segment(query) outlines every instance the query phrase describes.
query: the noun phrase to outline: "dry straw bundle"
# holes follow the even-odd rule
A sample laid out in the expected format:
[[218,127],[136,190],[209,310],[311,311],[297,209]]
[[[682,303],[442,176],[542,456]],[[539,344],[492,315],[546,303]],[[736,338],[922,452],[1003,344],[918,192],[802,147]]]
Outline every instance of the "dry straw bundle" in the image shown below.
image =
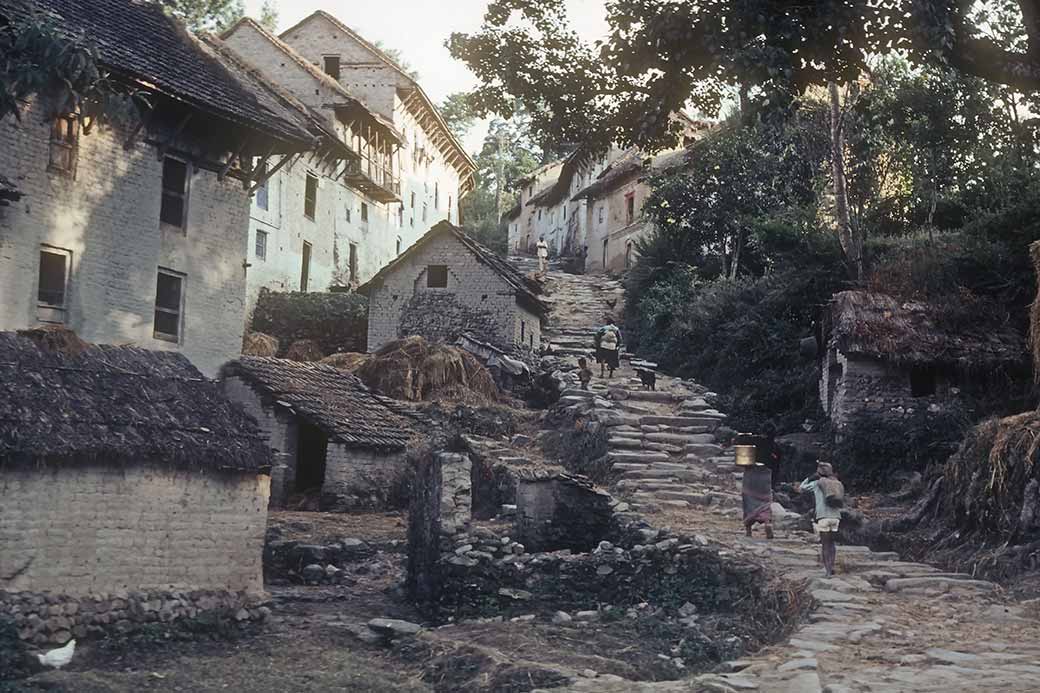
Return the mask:
[[280,347],[278,339],[268,334],[257,332],[248,332],[244,335],[242,354],[250,356],[269,357],[277,356]]
[[[355,366],[354,372],[369,387],[387,396],[408,401],[452,401],[473,404],[485,404],[498,401],[498,390],[488,370],[472,354],[453,346],[428,343],[423,337],[411,336],[388,344]],[[348,363],[353,359],[343,359]]]

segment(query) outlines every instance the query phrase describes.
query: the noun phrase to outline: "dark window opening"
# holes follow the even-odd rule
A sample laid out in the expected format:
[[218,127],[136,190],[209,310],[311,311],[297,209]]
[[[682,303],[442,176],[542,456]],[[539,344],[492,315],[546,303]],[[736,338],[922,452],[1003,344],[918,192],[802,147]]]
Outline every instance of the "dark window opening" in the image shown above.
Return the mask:
[[427,220],[427,216],[428,208],[427,210],[427,205],[424,201],[422,209],[422,221],[425,223]]
[[414,191],[410,193],[410,205],[411,209],[415,209],[416,196]]
[[427,271],[427,288],[447,288],[448,284],[448,269],[446,265],[429,265]]
[[521,320],[520,325],[521,329],[520,340],[522,344],[526,339],[526,325],[525,321]]
[[259,209],[269,210],[269,180],[267,177],[267,167],[266,163],[258,167],[256,174],[258,178],[263,179],[263,183],[258,185],[255,195],[255,203]]
[[368,222],[369,218],[368,207],[367,203],[362,202],[361,205],[361,222]]
[[398,237],[396,240],[396,254],[399,255],[401,254],[402,246],[402,242],[401,238]]
[[162,198],[160,216],[161,222],[179,228],[183,228],[185,224],[188,180],[188,167],[186,163],[166,156],[163,162],[162,187]]
[[309,274],[311,255],[311,244],[308,242],[304,242],[302,252],[302,261],[300,287],[300,292],[305,292],[308,290]]
[[352,213],[350,208],[349,205],[346,209],[346,220],[348,223],[351,222]]
[[258,259],[266,260],[268,233],[265,231],[257,230],[256,235],[255,250],[255,254]]
[[305,216],[309,219],[314,220],[316,215],[316,208],[318,184],[318,179],[314,174],[308,173],[306,177],[305,189],[304,212]]
[[435,209],[440,209],[439,200],[439,183],[435,181],[435,201],[434,199],[435,205]]
[[912,368],[910,374],[911,395],[914,397],[923,397],[935,395],[937,390],[937,374],[934,369],[925,367]]
[[338,81],[341,75],[340,64],[340,56],[324,56],[324,72],[334,79]]
[[328,447],[328,439],[325,433],[317,427],[300,422],[298,432],[295,489],[298,493],[321,488],[324,482]]
[[178,341],[180,336],[181,318],[183,294],[183,276],[160,268],[157,275],[157,281],[154,323],[154,338],[170,341]]
[[634,221],[635,210],[634,205],[635,201],[634,192],[626,194],[625,198],[626,212],[626,223],[631,225]]
[[70,267],[71,253],[65,250],[44,248],[40,250],[39,265],[37,318],[40,322],[55,323],[65,323],[66,313],[68,274]]
[[448,201],[447,216],[447,220],[452,223],[453,204],[453,200],[452,196],[449,196]]
[[52,126],[50,144],[49,169],[74,177],[78,156],[79,120],[73,113],[55,119]]
[[354,243],[349,243],[349,278],[352,283],[357,280],[358,270],[358,246]]
[[603,268],[606,269],[607,265],[608,247],[609,239],[604,239],[602,246],[602,258]]

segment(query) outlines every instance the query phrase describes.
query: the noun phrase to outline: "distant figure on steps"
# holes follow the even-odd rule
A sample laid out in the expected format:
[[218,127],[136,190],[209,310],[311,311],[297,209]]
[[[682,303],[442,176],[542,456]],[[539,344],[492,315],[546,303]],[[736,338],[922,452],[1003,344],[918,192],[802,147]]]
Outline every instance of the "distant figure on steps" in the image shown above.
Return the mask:
[[596,333],[594,339],[596,350],[596,358],[601,367],[601,377],[604,377],[605,371],[609,368],[609,377],[613,377],[614,371],[619,368],[619,355],[622,344],[621,332],[612,318],[608,318],[606,324],[599,328]]
[[584,357],[580,357],[578,360],[579,369],[578,374],[582,389],[587,391],[589,389],[589,385],[593,376],[593,372],[588,366],[588,360]]
[[814,531],[820,537],[822,562],[827,576],[834,575],[836,556],[836,542],[844,499],[844,486],[835,477],[832,465],[818,460],[817,473],[804,480],[799,487],[802,492],[813,492],[815,500],[815,514]]
[[547,272],[548,250],[548,246],[543,236],[540,236],[536,248],[539,266],[539,274],[543,275]]

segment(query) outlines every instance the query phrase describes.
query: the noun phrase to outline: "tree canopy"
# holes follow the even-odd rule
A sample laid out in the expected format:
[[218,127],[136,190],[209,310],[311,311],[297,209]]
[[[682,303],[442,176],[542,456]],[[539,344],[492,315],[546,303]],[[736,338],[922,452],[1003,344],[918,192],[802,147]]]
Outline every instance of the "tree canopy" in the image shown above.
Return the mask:
[[637,144],[651,148],[675,142],[675,133],[670,133],[668,115],[692,101],[702,112],[717,113],[721,102],[737,89],[754,89],[768,106],[785,108],[813,85],[853,83],[869,71],[872,57],[899,51],[916,65],[939,65],[1027,92],[1040,88],[1040,6],[1033,0],[821,0],[815,2],[763,0],[610,0],[607,4],[608,36],[596,46],[582,40],[569,26],[564,5],[556,0],[491,0],[481,29],[475,34],[453,34],[448,43],[453,56],[464,61],[481,81],[474,102],[480,110],[508,113],[510,103],[519,98],[530,106],[538,130],[555,135],[561,143],[580,142]]

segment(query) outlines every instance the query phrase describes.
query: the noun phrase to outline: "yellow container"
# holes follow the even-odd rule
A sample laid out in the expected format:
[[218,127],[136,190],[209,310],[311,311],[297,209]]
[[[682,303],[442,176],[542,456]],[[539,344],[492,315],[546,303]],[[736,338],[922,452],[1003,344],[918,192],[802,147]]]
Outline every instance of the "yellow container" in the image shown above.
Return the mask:
[[739,466],[754,466],[756,462],[756,446],[752,445],[735,445],[735,464]]

